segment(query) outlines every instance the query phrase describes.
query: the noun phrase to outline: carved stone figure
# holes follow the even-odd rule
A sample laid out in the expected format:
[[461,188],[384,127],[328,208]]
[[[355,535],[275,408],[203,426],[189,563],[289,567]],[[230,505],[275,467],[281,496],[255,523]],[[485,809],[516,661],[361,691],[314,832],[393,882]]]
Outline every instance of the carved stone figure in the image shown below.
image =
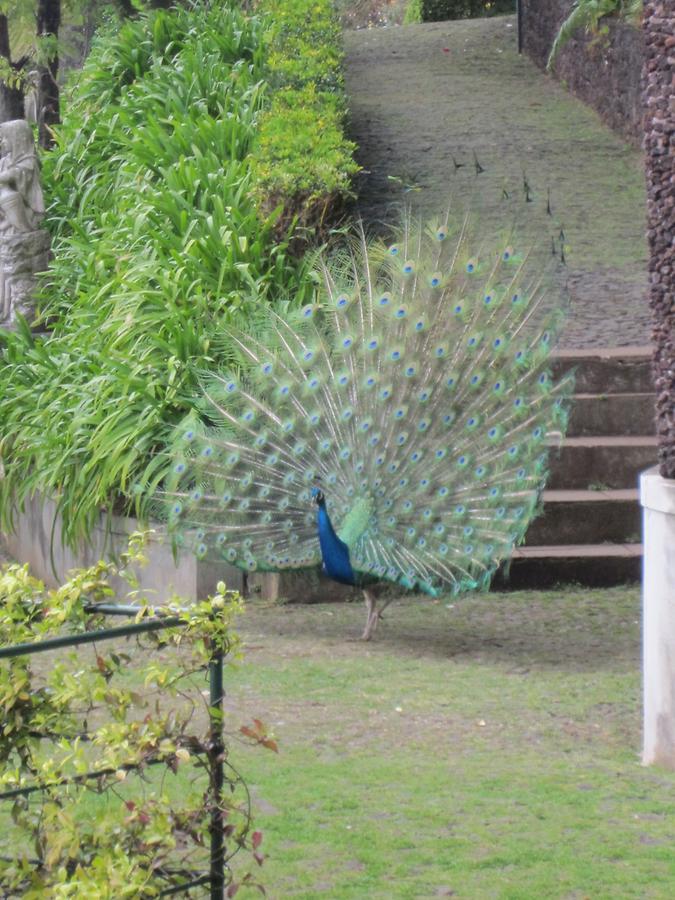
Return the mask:
[[33,312],[33,296],[36,273],[47,268],[49,254],[49,233],[40,227],[44,214],[44,203],[39,177],[39,165],[31,128],[23,119],[0,124],[0,326],[7,328],[14,325],[18,312],[30,320]]

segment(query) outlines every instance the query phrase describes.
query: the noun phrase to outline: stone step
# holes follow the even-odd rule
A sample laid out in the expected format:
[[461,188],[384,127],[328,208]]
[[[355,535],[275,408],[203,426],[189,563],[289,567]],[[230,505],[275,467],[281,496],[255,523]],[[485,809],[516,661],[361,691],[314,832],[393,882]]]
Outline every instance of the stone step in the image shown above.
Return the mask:
[[610,436],[623,435],[638,436],[653,435],[655,431],[655,399],[653,394],[640,393],[610,394],[592,394],[576,393],[572,399],[567,435],[572,437],[583,436]]
[[559,451],[554,441],[549,460],[550,474],[547,486],[551,489],[587,489],[626,488],[638,486],[638,474],[656,463],[657,455],[657,439],[652,436],[579,436],[566,438]]
[[575,372],[575,390],[579,393],[602,394],[631,393],[653,393],[654,389],[651,372],[651,347],[621,347],[615,348],[580,350],[561,350],[556,352],[553,364],[554,373],[558,376],[570,371]]
[[510,590],[534,588],[545,589],[568,583],[574,583],[589,587],[605,587],[640,581],[642,567],[642,545],[638,543],[615,544],[562,545],[533,547],[523,546],[515,551],[509,566],[504,567],[498,571],[493,582],[493,588]]
[[546,490],[543,494],[543,514],[533,521],[526,535],[526,544],[530,547],[537,545],[594,544],[605,542],[627,543],[639,540],[641,531],[641,513],[637,489],[592,490]]

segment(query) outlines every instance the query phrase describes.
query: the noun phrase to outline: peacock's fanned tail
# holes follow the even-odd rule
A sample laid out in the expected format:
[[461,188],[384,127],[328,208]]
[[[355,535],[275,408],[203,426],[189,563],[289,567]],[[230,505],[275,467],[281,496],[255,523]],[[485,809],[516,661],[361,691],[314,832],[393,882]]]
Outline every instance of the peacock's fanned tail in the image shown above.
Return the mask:
[[168,523],[177,540],[193,547],[197,555],[221,558],[250,571],[308,567],[321,561],[311,487],[320,486],[337,533],[349,546],[353,570],[431,593],[485,586],[498,564],[520,543],[537,508],[547,472],[547,442],[565,430],[567,384],[553,382],[549,366],[553,339],[560,320],[560,291],[550,283],[550,258],[523,247],[508,233],[490,241],[478,232],[467,215],[451,226],[450,219],[422,228],[407,220],[397,244],[368,244],[362,233],[341,255],[319,258],[316,302],[283,318],[271,313],[268,327],[256,337],[241,335],[236,339],[241,357],[240,374],[211,376],[204,395],[216,428],[205,428],[193,420],[182,429],[163,497]]

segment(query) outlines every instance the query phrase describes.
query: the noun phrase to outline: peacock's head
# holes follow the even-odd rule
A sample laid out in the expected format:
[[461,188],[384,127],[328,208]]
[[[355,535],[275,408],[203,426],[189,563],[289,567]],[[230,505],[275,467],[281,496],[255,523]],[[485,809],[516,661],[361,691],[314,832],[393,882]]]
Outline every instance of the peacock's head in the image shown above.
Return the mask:
[[313,487],[311,490],[311,494],[312,498],[317,505],[321,506],[325,505],[325,497],[321,489],[317,487]]

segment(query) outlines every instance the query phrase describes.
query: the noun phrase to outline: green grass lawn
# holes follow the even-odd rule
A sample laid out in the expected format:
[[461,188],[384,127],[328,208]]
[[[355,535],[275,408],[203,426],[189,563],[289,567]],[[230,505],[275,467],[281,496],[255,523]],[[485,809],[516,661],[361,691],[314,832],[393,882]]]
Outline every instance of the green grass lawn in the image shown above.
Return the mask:
[[232,743],[232,757],[252,787],[257,826],[263,830],[267,858],[261,874],[271,897],[388,898],[458,897],[463,898],[672,898],[675,894],[673,773],[640,766],[640,617],[638,588],[595,591],[579,590],[484,595],[439,602],[412,598],[391,606],[371,645],[356,641],[364,614],[359,605],[267,606],[251,603],[240,625],[246,643],[243,665],[227,679],[231,729],[255,715],[265,721],[279,741],[280,755]]

